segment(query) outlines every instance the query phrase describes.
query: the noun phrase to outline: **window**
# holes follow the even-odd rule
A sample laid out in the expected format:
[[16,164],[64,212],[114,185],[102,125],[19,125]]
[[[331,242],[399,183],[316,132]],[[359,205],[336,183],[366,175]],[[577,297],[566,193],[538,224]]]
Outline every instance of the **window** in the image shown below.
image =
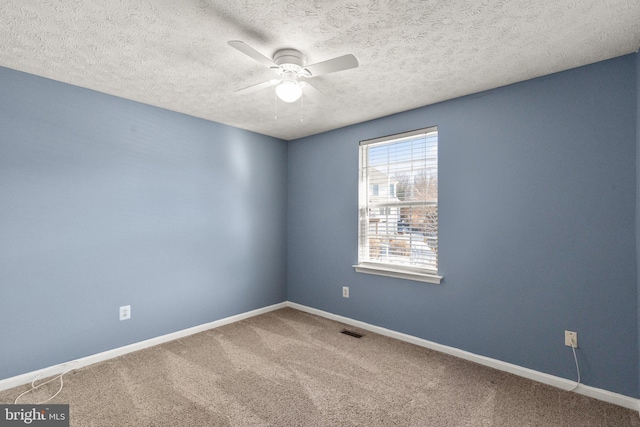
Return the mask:
[[360,142],[359,229],[359,256],[355,271],[436,283],[440,283],[442,277],[438,275],[438,135],[436,126],[424,129]]

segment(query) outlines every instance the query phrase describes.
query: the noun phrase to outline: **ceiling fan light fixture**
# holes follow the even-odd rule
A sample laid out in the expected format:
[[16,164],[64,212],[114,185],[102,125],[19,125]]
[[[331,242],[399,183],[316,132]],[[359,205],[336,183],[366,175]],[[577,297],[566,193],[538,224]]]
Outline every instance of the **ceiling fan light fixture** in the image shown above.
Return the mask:
[[356,68],[359,64],[355,56],[349,54],[308,65],[300,51],[293,49],[281,49],[275,52],[272,60],[243,42],[238,40],[228,41],[229,45],[266,67],[272,72],[278,75],[280,79],[274,79],[247,87],[235,92],[249,93],[269,87],[275,86],[275,93],[283,102],[292,103],[301,98],[304,89],[306,97],[313,102],[321,99],[321,93],[304,80],[323,75]]
[[296,80],[284,80],[277,86],[275,90],[277,95],[282,101],[290,103],[294,102],[300,98],[302,94],[302,89]]

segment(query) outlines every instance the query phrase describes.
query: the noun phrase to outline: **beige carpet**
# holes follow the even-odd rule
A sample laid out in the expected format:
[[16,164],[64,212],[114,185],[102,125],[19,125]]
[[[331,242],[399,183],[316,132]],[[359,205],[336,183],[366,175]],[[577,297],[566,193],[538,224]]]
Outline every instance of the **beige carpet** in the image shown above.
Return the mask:
[[[346,325],[288,308],[279,310],[77,370],[66,375],[64,389],[51,403],[69,403],[72,426],[416,426],[640,426],[640,419],[637,412],[544,385],[433,351],[364,331],[365,337],[358,339],[339,333]],[[20,401],[31,404],[56,392],[59,383],[51,384]],[[29,387],[25,386],[0,393],[0,403],[12,403],[16,396]]]

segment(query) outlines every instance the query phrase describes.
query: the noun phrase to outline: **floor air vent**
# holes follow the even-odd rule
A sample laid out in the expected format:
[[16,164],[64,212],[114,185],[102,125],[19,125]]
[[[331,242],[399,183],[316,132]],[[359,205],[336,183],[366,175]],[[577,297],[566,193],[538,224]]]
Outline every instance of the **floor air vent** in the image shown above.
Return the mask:
[[344,329],[344,330],[341,331],[341,333],[347,335],[357,338],[360,338],[364,335],[355,332]]

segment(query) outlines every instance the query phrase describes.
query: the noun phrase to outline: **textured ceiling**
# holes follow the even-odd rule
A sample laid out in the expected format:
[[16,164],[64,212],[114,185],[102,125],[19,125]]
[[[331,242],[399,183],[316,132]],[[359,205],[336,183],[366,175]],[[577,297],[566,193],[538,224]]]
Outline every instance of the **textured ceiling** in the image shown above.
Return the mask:
[[[371,0],[35,0],[1,0],[0,5],[0,65],[87,88],[289,140],[496,87],[634,52],[640,46],[640,0],[413,0],[395,1]],[[296,48],[306,55],[308,65],[349,53],[358,57],[359,68],[317,77],[310,82],[327,97],[319,103],[287,104],[275,100],[273,87],[249,94],[237,94],[233,91],[273,78],[270,70],[226,44],[230,40],[241,40],[270,58],[277,49]]]

